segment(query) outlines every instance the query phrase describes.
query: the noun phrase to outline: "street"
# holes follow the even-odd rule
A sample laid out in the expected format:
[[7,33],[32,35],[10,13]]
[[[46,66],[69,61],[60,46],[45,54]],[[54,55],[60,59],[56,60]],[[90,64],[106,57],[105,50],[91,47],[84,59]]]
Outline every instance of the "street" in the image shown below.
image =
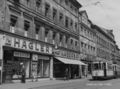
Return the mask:
[[66,81],[63,83],[53,85],[49,85],[37,87],[31,88],[29,89],[119,89],[120,85],[119,86],[120,80],[120,79],[114,79],[110,80],[81,80],[83,81],[79,80],[70,80],[66,82]]

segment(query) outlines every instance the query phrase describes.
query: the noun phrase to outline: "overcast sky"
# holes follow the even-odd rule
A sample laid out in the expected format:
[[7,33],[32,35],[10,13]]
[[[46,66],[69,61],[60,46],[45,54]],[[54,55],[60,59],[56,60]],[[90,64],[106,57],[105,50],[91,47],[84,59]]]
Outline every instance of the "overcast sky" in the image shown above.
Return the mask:
[[86,10],[89,18],[93,23],[98,25],[99,26],[103,27],[107,29],[113,29],[113,32],[115,36],[115,41],[116,39],[117,44],[119,47],[120,49],[120,0],[77,0],[83,5],[82,10]]

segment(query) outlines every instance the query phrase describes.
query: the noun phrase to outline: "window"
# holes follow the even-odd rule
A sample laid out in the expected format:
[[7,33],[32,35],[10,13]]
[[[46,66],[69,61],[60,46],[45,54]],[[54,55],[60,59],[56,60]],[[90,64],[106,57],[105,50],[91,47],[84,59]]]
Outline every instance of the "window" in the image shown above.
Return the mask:
[[77,13],[77,8],[75,8],[75,13]]
[[68,5],[68,0],[65,0],[65,4]]
[[70,25],[72,28],[73,24],[73,20],[71,19]]
[[65,26],[66,27],[68,28],[68,17],[66,15]]
[[48,40],[48,36],[49,30],[47,28],[45,31],[45,42],[49,41]]
[[60,13],[59,18],[60,21],[62,21],[63,17],[63,15],[64,14]]
[[25,31],[28,31],[30,26],[30,22],[25,20],[24,23],[24,27]]
[[17,23],[17,17],[12,15],[11,14],[10,21],[10,32],[14,33],[15,32],[15,28]]
[[35,30],[37,35],[39,32],[39,30],[40,26],[38,25],[36,25]]
[[38,77],[49,77],[49,68],[50,70],[49,66],[50,68],[50,64],[49,60],[41,59],[39,60],[38,61],[38,67],[37,65],[38,68],[37,73]]
[[13,0],[15,4],[16,3],[20,3],[20,0]]
[[88,45],[88,51],[90,49],[90,45]]
[[81,46],[82,48],[84,43],[82,42],[81,42]]
[[27,37],[27,31],[29,30],[30,26],[30,22],[25,20],[24,23],[25,36]]
[[29,5],[30,1],[31,0],[26,0],[27,5]]
[[60,35],[60,47],[62,44],[61,45],[62,42],[62,37],[64,36]]
[[71,3],[70,6],[71,10],[73,10],[73,5]]
[[75,46],[79,45],[78,44],[78,43],[79,42],[75,41]]
[[64,0],[60,0],[60,3],[64,2],[62,1]]
[[56,34],[57,33],[53,32],[53,44],[55,44],[55,40]]
[[10,25],[14,27],[15,27],[15,26],[17,22],[17,17],[12,15],[11,14],[10,21]]
[[73,44],[73,39],[71,39],[71,44]]
[[77,31],[77,21],[75,24],[75,28]]
[[84,44],[84,48],[87,48],[87,44]]
[[36,25],[35,29],[36,35],[36,39],[38,39],[38,37],[40,26],[38,25]]
[[57,15],[57,11],[54,7],[53,9],[53,19],[55,19]]
[[39,9],[41,4],[41,0],[36,0],[36,5],[37,9]]
[[50,5],[46,3],[45,6],[45,16],[47,16],[49,12],[50,6]]

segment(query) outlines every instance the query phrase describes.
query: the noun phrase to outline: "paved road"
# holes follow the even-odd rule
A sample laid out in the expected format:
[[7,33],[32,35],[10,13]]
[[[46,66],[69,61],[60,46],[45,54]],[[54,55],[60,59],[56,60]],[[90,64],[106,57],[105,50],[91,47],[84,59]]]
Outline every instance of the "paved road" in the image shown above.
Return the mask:
[[113,79],[111,80],[103,80],[105,81],[101,80],[102,81],[98,80],[100,81],[95,80],[97,81],[90,80],[86,80],[80,81],[82,80],[71,81],[71,80],[64,83],[52,85],[43,86],[39,87],[29,88],[32,89],[120,89],[120,79]]

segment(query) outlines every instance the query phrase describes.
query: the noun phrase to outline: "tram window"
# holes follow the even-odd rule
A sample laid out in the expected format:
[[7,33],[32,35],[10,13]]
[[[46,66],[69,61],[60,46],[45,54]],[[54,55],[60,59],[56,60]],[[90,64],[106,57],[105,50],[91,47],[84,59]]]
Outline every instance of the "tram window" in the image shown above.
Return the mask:
[[103,63],[103,69],[106,69],[106,65],[107,64]]
[[108,70],[111,70],[112,69],[112,65],[108,64]]
[[94,64],[94,68],[95,70],[99,69],[99,65],[98,64]]

